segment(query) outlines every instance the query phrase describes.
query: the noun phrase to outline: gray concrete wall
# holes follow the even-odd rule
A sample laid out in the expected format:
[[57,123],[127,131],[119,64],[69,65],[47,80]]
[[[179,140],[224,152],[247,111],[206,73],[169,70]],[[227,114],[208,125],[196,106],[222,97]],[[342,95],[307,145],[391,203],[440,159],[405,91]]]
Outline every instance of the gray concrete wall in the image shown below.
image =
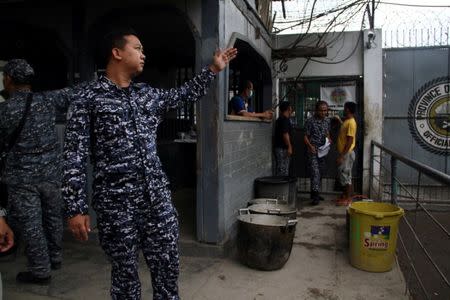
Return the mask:
[[[228,79],[224,79],[224,85],[219,87],[219,92],[221,96],[221,105],[219,106],[221,127],[223,131],[220,150],[218,158],[222,185],[222,211],[224,235],[224,240],[231,240],[236,235],[237,213],[238,208],[246,207],[246,202],[253,197],[253,183],[255,178],[272,175],[272,124],[260,121],[245,121],[225,120],[228,98]],[[271,65],[271,49],[265,39],[256,35],[255,24],[237,7],[233,1],[219,1],[220,20],[219,25],[220,46],[225,47],[233,44],[236,38],[242,38],[252,46],[255,51],[261,55],[270,68]]]
[[224,150],[222,159],[224,188],[224,219],[226,232],[233,234],[233,227],[236,222],[237,210],[246,206],[248,200],[252,199],[254,195],[254,178],[272,175],[272,124],[264,122],[257,122],[225,121],[224,128]]
[[[364,158],[363,165],[363,193],[368,194],[369,189],[370,167],[370,156],[371,142],[374,141],[381,142],[383,130],[383,120],[382,116],[383,110],[383,75],[381,30],[375,30],[376,34],[376,43],[380,46],[368,48],[363,46],[364,80],[364,96],[363,100],[364,110],[364,150],[363,154]],[[368,40],[367,35],[368,30],[364,30],[364,45],[366,45]]]
[[[346,32],[344,33],[332,33],[328,34],[321,45],[326,44],[333,44],[327,48],[327,57],[315,58],[315,59],[333,64],[323,64],[312,61],[309,62],[301,77],[317,77],[340,76],[350,76],[363,75],[363,50],[362,38],[360,38],[361,32]],[[297,58],[289,61],[287,72],[278,74],[280,79],[287,78],[295,78],[305,63],[306,58]],[[283,48],[293,43],[299,35],[279,35],[274,38],[276,48]],[[299,45],[315,46],[317,40],[315,35],[311,35],[301,41]],[[335,63],[348,58],[349,58],[341,63]],[[356,46],[356,52],[352,53]],[[278,69],[278,62],[275,67]]]

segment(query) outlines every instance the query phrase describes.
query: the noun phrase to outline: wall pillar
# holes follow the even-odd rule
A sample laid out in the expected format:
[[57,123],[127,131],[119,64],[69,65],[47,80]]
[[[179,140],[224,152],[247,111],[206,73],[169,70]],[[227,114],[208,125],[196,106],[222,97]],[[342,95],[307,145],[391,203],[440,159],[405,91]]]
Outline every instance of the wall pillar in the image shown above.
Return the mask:
[[363,53],[364,69],[364,102],[364,146],[363,175],[363,193],[366,194],[369,192],[369,187],[370,157],[371,141],[373,140],[382,143],[383,117],[383,91],[382,44],[382,34],[380,29],[375,30],[376,37],[370,48],[367,47],[368,39],[368,30],[364,30],[364,49]]

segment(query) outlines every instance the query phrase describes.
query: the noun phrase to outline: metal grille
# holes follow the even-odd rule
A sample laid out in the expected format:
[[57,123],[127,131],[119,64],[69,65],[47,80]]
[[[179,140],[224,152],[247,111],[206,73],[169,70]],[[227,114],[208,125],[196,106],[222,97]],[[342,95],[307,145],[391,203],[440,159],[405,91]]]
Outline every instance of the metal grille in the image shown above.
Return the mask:
[[[450,294],[450,262],[449,258],[450,252],[450,176],[393,151],[376,142],[372,142],[369,179],[370,187],[370,197],[379,201],[390,202],[404,208],[406,212],[400,224],[398,251],[400,265],[407,281],[407,288],[414,299],[447,299]],[[399,180],[398,172],[400,165],[411,169],[416,175],[416,183]]]

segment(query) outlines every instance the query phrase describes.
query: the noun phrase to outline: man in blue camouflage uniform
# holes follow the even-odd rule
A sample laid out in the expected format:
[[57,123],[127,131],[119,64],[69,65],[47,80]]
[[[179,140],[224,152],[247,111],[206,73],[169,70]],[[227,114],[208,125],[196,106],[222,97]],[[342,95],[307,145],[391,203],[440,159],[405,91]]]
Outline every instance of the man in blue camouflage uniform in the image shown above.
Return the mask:
[[[30,109],[21,132],[15,144],[7,154],[5,168],[1,178],[8,186],[8,217],[14,230],[19,231],[26,245],[26,253],[29,263],[29,272],[20,272],[17,276],[17,281],[27,283],[47,283],[51,280],[50,269],[60,268],[62,259],[61,247],[63,227],[63,209],[60,192],[61,168],[60,163],[61,155],[55,127],[56,109],[67,109],[70,89],[49,92],[33,93]],[[12,59],[5,65],[3,83],[9,96],[7,101],[0,103],[0,135],[2,144],[7,143],[15,129],[24,115],[27,98],[31,92],[31,81],[34,75],[34,69],[23,59]]]
[[322,198],[319,193],[322,175],[324,172],[324,168],[326,156],[318,157],[318,148],[322,146],[326,143],[326,137],[331,141],[329,132],[330,130],[330,120],[327,116],[328,112],[328,104],[324,101],[317,101],[315,108],[315,114],[305,122],[305,132],[304,141],[308,150],[308,162],[310,173],[310,185],[312,205],[317,205]]
[[190,81],[177,89],[161,90],[142,83],[135,83],[131,80],[143,70],[145,59],[142,45],[133,30],[111,32],[105,38],[105,55],[107,59],[106,76],[102,76],[74,97],[67,126],[64,151],[65,159],[63,186],[63,195],[66,205],[69,227],[78,240],[87,240],[90,227],[86,197],[86,161],[89,154],[94,166],[93,199],[92,207],[96,210],[100,242],[112,265],[111,278],[112,283],[111,292],[112,299],[141,299],[141,289],[138,273],[138,252],[140,248],[151,273],[154,299],[179,299],[177,282],[179,269],[178,247],[178,225],[177,214],[172,204],[167,178],[161,168],[161,163],[156,152],[156,131],[166,110],[187,101],[192,102],[203,96],[214,78],[236,55],[236,49],[215,52],[213,63]]

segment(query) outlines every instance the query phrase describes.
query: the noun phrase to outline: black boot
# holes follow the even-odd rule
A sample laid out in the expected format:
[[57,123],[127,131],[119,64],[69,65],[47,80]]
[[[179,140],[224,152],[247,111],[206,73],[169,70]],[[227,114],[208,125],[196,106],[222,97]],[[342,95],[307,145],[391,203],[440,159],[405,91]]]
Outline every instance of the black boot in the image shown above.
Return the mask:
[[22,283],[34,284],[45,285],[49,284],[51,280],[51,276],[43,277],[38,277],[34,275],[30,272],[19,272],[16,277],[17,282]]

